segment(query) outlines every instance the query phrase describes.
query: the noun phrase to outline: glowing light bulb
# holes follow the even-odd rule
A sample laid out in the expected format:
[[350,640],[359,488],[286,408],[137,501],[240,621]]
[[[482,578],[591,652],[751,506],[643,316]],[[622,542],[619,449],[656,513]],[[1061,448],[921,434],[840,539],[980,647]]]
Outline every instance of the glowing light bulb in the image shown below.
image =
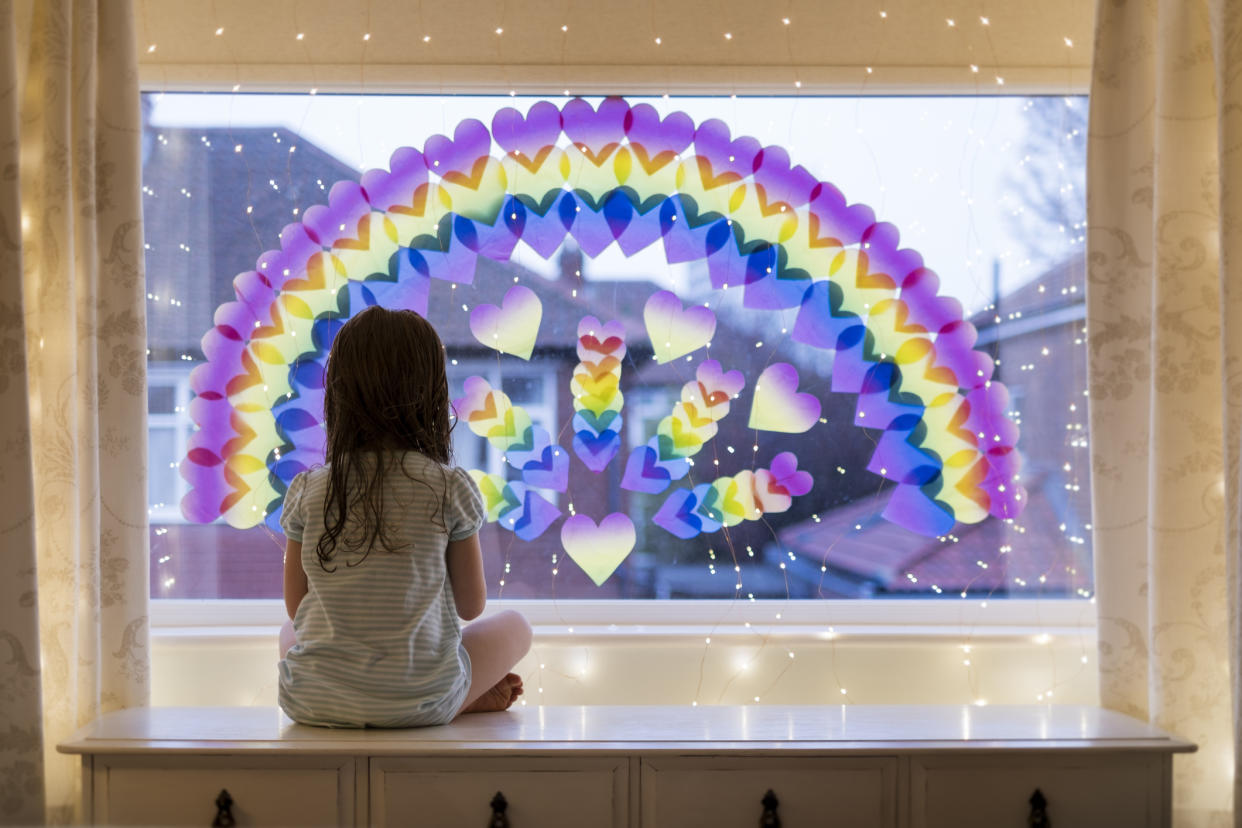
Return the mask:
[[215,31],[215,36],[219,36],[223,35],[224,31],[224,27],[218,27]]

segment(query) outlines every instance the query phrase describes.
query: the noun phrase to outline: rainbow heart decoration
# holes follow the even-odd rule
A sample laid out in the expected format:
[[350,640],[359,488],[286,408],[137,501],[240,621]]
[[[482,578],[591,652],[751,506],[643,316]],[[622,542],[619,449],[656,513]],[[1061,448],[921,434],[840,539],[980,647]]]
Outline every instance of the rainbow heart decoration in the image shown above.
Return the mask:
[[[193,431],[180,472],[192,487],[181,508],[189,521],[278,528],[283,494],[295,474],[323,461],[323,373],[332,339],[344,319],[374,303],[428,314],[432,295],[467,296],[480,259],[507,260],[521,242],[546,259],[568,239],[592,256],[615,244],[627,257],[658,243],[669,263],[698,262],[706,280],[693,288],[741,291],[741,306],[753,313],[794,311],[793,341],[833,354],[830,392],[856,395],[855,424],[882,432],[867,468],[894,483],[883,516],[920,535],[944,535],[957,523],[1018,517],[1026,501],[1007,396],[958,301],[939,294],[940,281],[915,251],[902,247],[897,229],[791,161],[788,152],[731,132],[728,126],[609,97],[599,104],[538,102],[526,112],[502,108],[488,125],[473,119],[392,156],[389,167],[331,186],[326,204],[311,206],[234,284],[237,300],[221,305],[203,339],[204,362],[191,375]],[[459,417],[531,481],[486,480],[485,498],[500,525],[526,536],[549,529],[552,504],[539,493],[561,485],[560,448],[520,407],[476,376],[458,402]],[[623,478],[632,491],[655,493],[679,481],[741,391],[708,359],[647,443],[631,451]],[[579,331],[572,450],[590,469],[603,469],[620,448],[624,336],[585,318]],[[809,484],[774,461],[769,468],[670,492],[656,522],[674,533],[717,531],[723,523],[779,509]],[[513,285],[498,305],[478,304],[470,313],[471,333],[503,358],[532,358],[544,316],[537,281]],[[668,364],[709,346],[717,326],[714,312],[659,290],[646,299],[642,319],[657,364]],[[759,431],[804,434],[817,422],[821,407],[790,364],[776,362],[754,382],[748,424]]]

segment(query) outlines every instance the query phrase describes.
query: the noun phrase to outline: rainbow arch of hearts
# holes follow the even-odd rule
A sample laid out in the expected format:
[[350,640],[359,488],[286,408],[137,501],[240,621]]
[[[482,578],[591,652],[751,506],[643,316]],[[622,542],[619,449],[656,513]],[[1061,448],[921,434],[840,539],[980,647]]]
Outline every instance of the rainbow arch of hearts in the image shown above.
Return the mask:
[[205,523],[222,518],[235,527],[276,526],[283,494],[293,475],[323,460],[322,402],[326,354],[334,333],[353,310],[375,303],[427,313],[429,293],[440,283],[470,284],[478,257],[507,261],[520,239],[547,259],[570,235],[588,257],[615,243],[626,256],[660,242],[670,263],[704,260],[712,287],[743,292],[743,305],[756,311],[797,310],[792,339],[833,353],[831,391],[857,395],[854,424],[882,432],[867,469],[893,482],[884,517],[923,535],[945,535],[955,523],[1017,517],[1026,501],[1019,479],[1018,428],[1005,414],[1009,398],[988,355],[974,349],[977,334],[955,299],[938,294],[939,280],[916,251],[900,248],[897,229],[792,162],[784,149],[733,135],[721,120],[696,123],[682,111],[661,118],[652,106],[609,97],[596,106],[582,99],[497,112],[489,128],[473,118],[458,124],[452,137],[432,136],[421,150],[405,147],[392,154],[390,170],[372,170],[332,186],[327,204],[312,207],[281,232],[280,245],[233,281],[237,300],[220,306],[202,343],[206,361],[192,372],[194,434],[180,471],[191,487],[181,506],[188,520]]

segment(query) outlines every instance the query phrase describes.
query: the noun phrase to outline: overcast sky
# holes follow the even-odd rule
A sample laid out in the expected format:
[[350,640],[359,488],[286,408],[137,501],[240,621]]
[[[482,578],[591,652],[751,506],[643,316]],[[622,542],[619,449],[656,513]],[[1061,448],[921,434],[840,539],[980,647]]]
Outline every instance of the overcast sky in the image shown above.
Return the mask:
[[[999,259],[1005,291],[1036,276],[1048,262],[1028,264],[1002,213],[1014,207],[1005,179],[1022,160],[1025,98],[976,97],[903,98],[629,98],[632,103],[647,101],[663,114],[681,109],[698,122],[717,117],[729,124],[735,137],[744,134],[787,148],[792,160],[840,189],[848,201],[865,203],[900,230],[904,246],[914,247],[942,279],[942,292],[956,296],[971,311],[987,305],[992,299],[992,262]],[[155,126],[285,126],[359,170],[386,166],[393,151],[402,146],[422,147],[431,134],[450,134],[459,120],[474,117],[489,125],[494,111],[509,105],[525,112],[537,98],[478,97],[197,94],[157,94],[151,120]],[[676,287],[686,270],[667,266],[657,245],[628,261],[612,247],[587,271],[602,276],[651,278]],[[1047,243],[1050,261],[1069,254],[1070,248],[1055,234]],[[531,250],[520,248],[516,258],[536,270],[548,268]]]

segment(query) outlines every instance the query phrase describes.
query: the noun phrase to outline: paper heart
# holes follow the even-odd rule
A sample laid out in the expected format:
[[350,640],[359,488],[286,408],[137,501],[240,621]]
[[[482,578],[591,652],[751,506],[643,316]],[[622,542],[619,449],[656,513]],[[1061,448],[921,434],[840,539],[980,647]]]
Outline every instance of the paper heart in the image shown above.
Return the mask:
[[560,511],[540,494],[517,482],[513,482],[507,487],[520,504],[520,508],[514,508],[500,515],[498,522],[504,528],[514,532],[521,540],[529,542],[535,540],[553,523],[560,517]]
[[597,110],[582,98],[576,98],[565,105],[562,111],[563,131],[593,164],[600,164],[624,138],[626,118],[630,109],[628,102],[618,97],[609,97],[601,101]]
[[597,585],[601,585],[617,568],[631,552],[636,541],[636,533],[633,523],[626,514],[614,512],[604,517],[598,525],[587,515],[572,515],[561,527],[561,542],[565,551]]
[[457,125],[452,140],[442,135],[432,135],[425,144],[423,152],[428,170],[442,177],[451,172],[467,175],[473,174],[477,163],[489,155],[492,137],[486,126],[476,119],[465,119]]
[[[747,135],[732,141],[729,128],[722,120],[711,119],[701,123],[695,133],[694,144],[696,154],[710,163],[710,168],[718,178],[725,172],[731,173],[731,179],[736,180],[750,176],[754,169],[754,160],[762,148],[757,140]],[[709,181],[704,180],[705,188],[709,188]]]
[[668,462],[660,462],[657,449],[649,445],[636,447],[629,456],[621,485],[623,489],[652,494],[662,492],[670,485],[671,481],[685,476],[688,471],[688,464],[683,460]]
[[552,102],[540,101],[533,105],[525,116],[513,108],[504,108],[497,112],[492,121],[492,134],[497,144],[507,153],[514,154],[520,161],[533,163],[543,151],[555,145],[562,131],[561,111]]
[[553,445],[549,432],[541,426],[532,425],[527,431],[522,440],[511,443],[504,450],[504,460],[512,467],[521,472],[528,462],[541,462],[544,450]]
[[694,137],[694,124],[692,119],[683,112],[673,112],[662,120],[656,109],[649,104],[643,103],[632,107],[627,115],[625,127],[630,146],[645,171],[651,174],[673,160],[689,146]]
[[[686,457],[697,453],[705,441],[702,430],[692,429],[679,418],[671,416],[663,419],[657,427],[658,436],[668,440],[674,457]],[[664,459],[663,444],[661,444],[661,459]]]
[[[503,451],[517,440],[524,440],[528,430],[532,427],[532,420],[525,410],[519,407],[510,407],[503,412],[502,420],[488,429],[486,435],[487,439]],[[525,447],[529,448],[531,444],[527,443]]]
[[484,408],[487,398],[492,391],[490,384],[485,378],[475,375],[466,378],[463,383],[463,395],[452,400],[453,408],[459,418],[469,419],[471,414]]
[[821,411],[820,401],[811,394],[797,392],[799,377],[796,369],[788,363],[773,363],[764,369],[755,385],[748,427],[753,429],[789,433],[801,433],[807,431],[818,421]]
[[859,204],[847,206],[844,196],[834,185],[820,181],[812,190],[809,208],[809,223],[814,246],[830,245],[843,247],[858,244],[861,240],[864,232],[875,223],[875,214],[867,205]]
[[522,285],[512,285],[506,293],[500,307],[489,304],[478,305],[471,310],[469,325],[472,333],[479,342],[502,353],[508,353],[529,361],[535,344],[542,315],[542,305],[537,295],[531,290]]
[[684,489],[674,490],[664,502],[651,521],[680,539],[687,540],[701,533],[710,533],[721,529],[721,524],[701,514],[698,510],[700,499],[709,489],[708,484],[701,484],[692,490]]
[[602,472],[620,449],[620,439],[617,432],[609,428],[598,434],[588,431],[580,431],[575,433],[572,442],[572,446],[575,453],[587,468],[596,473]]
[[385,212],[398,208],[407,208],[412,205],[415,192],[426,185],[428,178],[426,164],[422,153],[412,147],[404,147],[396,150],[390,158],[389,170],[375,169],[367,171],[361,178],[361,191],[373,210]]
[[489,474],[473,469],[468,472],[481,493],[489,521],[496,521],[504,514],[521,505],[520,501],[504,479],[498,475]]
[[340,181],[333,185],[329,193],[329,205],[315,205],[305,211],[302,222],[313,239],[324,247],[331,247],[339,240],[351,236],[357,231],[360,219],[369,214],[373,208],[365,196],[362,186],[357,182]]
[[708,308],[696,305],[684,310],[680,300],[672,291],[659,291],[649,298],[644,308],[643,318],[658,363],[665,363],[690,353],[709,344],[716,329],[716,315]]
[[528,460],[522,467],[522,476],[524,481],[531,486],[565,492],[568,486],[569,461],[568,454],[557,445],[551,445],[544,448],[537,459]]
[[590,376],[592,380],[598,380],[605,376],[612,374],[619,374],[621,366],[621,361],[614,356],[602,357],[597,362],[584,360],[579,364],[579,368],[584,372]]
[[772,514],[787,511],[792,503],[792,498],[787,490],[778,484],[769,470],[765,469],[757,469],[754,473],[754,500],[762,514]]
[[606,409],[598,413],[593,412],[584,408],[574,414],[572,424],[575,431],[591,431],[598,434],[611,427],[613,431],[620,433],[620,414],[618,410]]
[[743,373],[739,370],[734,369],[727,372],[722,372],[720,363],[715,359],[702,361],[696,370],[696,377],[705,395],[704,402],[709,406],[714,406],[720,403],[725,402],[737,395],[745,385],[745,378]]
[[798,470],[798,457],[792,452],[783,452],[775,456],[769,466],[770,472],[775,482],[794,496],[800,496],[809,492],[813,485],[813,479],[809,472]]

